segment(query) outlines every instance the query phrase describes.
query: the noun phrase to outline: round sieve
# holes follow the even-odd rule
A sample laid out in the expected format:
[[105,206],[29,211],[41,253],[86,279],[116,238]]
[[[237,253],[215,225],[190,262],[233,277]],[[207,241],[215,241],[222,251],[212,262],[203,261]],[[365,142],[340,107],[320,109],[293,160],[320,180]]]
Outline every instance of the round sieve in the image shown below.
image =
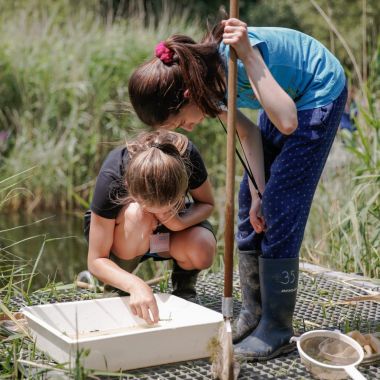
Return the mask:
[[350,377],[355,380],[365,380],[365,377],[355,368],[364,359],[364,353],[362,347],[353,339],[339,331],[319,330],[315,330],[303,334],[299,337],[293,337],[292,340],[297,342],[297,347],[302,362],[309,371],[318,379],[331,380],[335,380],[346,379]]

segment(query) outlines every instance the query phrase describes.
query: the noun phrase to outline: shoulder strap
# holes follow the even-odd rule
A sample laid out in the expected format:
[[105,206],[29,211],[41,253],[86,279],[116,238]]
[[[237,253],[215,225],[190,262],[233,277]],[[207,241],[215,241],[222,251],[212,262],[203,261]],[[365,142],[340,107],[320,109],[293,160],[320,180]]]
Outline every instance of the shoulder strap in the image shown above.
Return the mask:
[[[238,138],[239,143],[244,156],[244,160],[242,157],[240,153],[236,147],[235,149],[236,155],[237,155],[240,161],[247,173],[260,199],[262,199],[262,195],[258,188],[257,184],[254,177],[251,169],[248,162],[246,155],[241,142],[240,137],[237,130],[236,129],[236,134]],[[225,126],[221,120],[219,116],[218,115],[218,119],[226,134],[227,134],[227,130]]]

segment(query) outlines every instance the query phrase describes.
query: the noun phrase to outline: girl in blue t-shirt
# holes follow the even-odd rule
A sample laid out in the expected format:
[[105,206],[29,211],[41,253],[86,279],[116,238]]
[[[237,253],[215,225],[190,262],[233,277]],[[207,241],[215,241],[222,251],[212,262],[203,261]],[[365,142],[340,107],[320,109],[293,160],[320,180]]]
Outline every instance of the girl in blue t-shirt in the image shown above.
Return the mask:
[[129,80],[129,93],[134,109],[143,122],[156,128],[192,130],[206,116],[217,117],[226,120],[226,82],[230,47],[234,48],[238,57],[238,84],[237,107],[242,108],[261,108],[258,126],[238,111],[237,129],[250,167],[257,183],[259,192],[255,190],[246,173],[241,183],[239,197],[237,244],[239,251],[239,267],[242,296],[242,308],[234,327],[235,353],[248,359],[265,360],[294,349],[289,340],[293,334],[292,319],[295,307],[298,279],[299,252],[314,193],[337,130],[347,97],[344,72],[339,62],[320,42],[298,31],[282,28],[250,28],[237,18],[221,21],[199,44],[188,36],[174,35],[156,45],[155,58],[137,68]]

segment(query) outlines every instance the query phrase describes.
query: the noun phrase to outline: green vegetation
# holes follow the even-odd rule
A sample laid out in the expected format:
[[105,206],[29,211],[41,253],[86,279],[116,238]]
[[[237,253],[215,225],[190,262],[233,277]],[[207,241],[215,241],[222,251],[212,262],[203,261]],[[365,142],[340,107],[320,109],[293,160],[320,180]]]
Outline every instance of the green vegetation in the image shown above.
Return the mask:
[[[376,278],[380,277],[380,146],[380,125],[378,111],[375,104],[375,88],[368,92],[369,109],[361,108],[359,117],[356,123],[357,131],[353,134],[342,134],[336,143],[326,168],[324,177],[315,196],[304,243],[304,257],[314,262],[321,263],[346,272],[353,272]],[[373,72],[374,77],[378,78],[379,72]]]
[[380,185],[380,124],[379,120],[380,104],[379,100],[380,90],[380,40],[377,36],[372,42],[373,48],[368,67],[362,66],[361,72],[354,56],[352,61],[356,69],[357,81],[360,93],[357,99],[359,106],[359,112],[355,122],[356,130],[353,134],[342,131],[334,146],[323,178],[316,194],[305,238],[304,251],[304,257],[309,260],[322,263],[346,272],[353,272],[376,278],[380,276]]
[[[156,42],[175,32],[187,33],[198,39],[202,36],[205,16],[213,15],[220,4],[229,5],[226,1],[176,1],[171,2],[107,0],[91,1],[0,0],[0,213],[32,213],[40,209],[82,212],[88,205],[97,172],[106,152],[144,127],[134,115],[128,102],[127,85],[129,76],[134,67],[152,55]],[[351,83],[358,88],[356,99],[359,107],[355,134],[339,134],[315,197],[304,240],[302,255],[304,259],[349,272],[358,272],[378,278],[380,274],[380,126],[379,120],[380,68],[380,42],[378,38],[380,11],[380,3],[374,0],[352,1],[261,0],[241,3],[241,16],[251,25],[276,25],[297,28],[320,39],[338,56],[345,66]],[[0,228],[0,318],[12,318],[20,305],[11,302],[16,298],[27,304],[97,297],[96,291],[77,292],[75,287],[54,281],[54,267],[44,286],[36,291],[33,286],[39,263],[44,259],[45,245],[55,239],[45,236],[26,236],[19,240],[6,240],[6,231]],[[86,372],[80,364],[83,353],[79,353],[76,367],[69,370],[53,365],[35,347],[34,343],[22,333],[8,335],[0,326],[0,379],[43,378],[48,371],[52,376],[78,379],[122,376],[118,374]],[[217,227],[218,247],[221,253],[223,247],[225,162],[225,135],[217,121],[206,121],[196,134],[190,135],[204,155],[215,190],[216,208],[212,221]],[[16,252],[31,240],[40,242],[33,262],[23,260]],[[223,260],[219,254],[212,270],[218,271],[223,268]],[[330,301],[331,295],[321,288],[317,293]],[[151,278],[160,268],[152,267],[147,277]],[[167,278],[158,285],[164,291],[167,287]],[[24,231],[25,226],[12,227]],[[327,18],[316,8],[320,6]]]
[[[165,2],[159,7],[148,1],[85,1],[76,3],[69,0],[47,2],[34,0],[9,2],[2,0],[0,6],[0,130],[10,135],[0,146],[1,212],[29,212],[44,209],[82,212],[89,202],[96,174],[107,151],[144,127],[134,115],[128,102],[127,85],[129,76],[134,67],[152,55],[156,42],[175,32],[187,33],[199,40],[204,29],[204,16],[215,14],[216,2],[195,2],[183,12],[188,2]],[[315,262],[321,262],[341,270],[359,272],[372,276],[379,276],[379,132],[379,58],[378,35],[380,8],[377,1],[356,2],[304,1],[268,1],[241,3],[241,14],[250,24],[287,26],[300,29],[319,38],[334,51],[345,65],[350,82],[358,88],[357,101],[360,106],[356,132],[349,136],[340,136],[335,148],[316,195],[304,242],[303,258]],[[191,137],[203,153],[214,186],[217,205],[212,221],[218,228],[219,249],[223,246],[225,158],[225,137],[217,121],[207,121]],[[15,173],[27,172],[13,189],[7,187],[4,179],[12,179]],[[214,269],[220,269],[222,262],[219,258]],[[326,19],[316,5],[322,7]],[[333,162],[343,156],[345,161]]]

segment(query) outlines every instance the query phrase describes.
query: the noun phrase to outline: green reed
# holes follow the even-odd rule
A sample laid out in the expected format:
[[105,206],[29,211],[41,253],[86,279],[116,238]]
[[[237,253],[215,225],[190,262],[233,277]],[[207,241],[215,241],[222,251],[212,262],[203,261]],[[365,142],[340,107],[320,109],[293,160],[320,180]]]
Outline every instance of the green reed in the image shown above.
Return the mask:
[[33,177],[29,178],[26,187],[30,193],[22,197],[15,197],[8,205],[8,209],[16,209],[22,204],[27,205],[29,213],[35,208],[66,209],[87,205],[99,166],[106,153],[116,143],[120,143],[143,127],[133,114],[128,103],[127,86],[129,76],[134,68],[145,59],[153,56],[154,44],[172,33],[182,31],[189,34],[200,33],[195,22],[189,27],[184,20],[185,15],[177,16],[168,13],[158,28],[146,26],[139,16],[107,23],[96,10],[91,8],[90,2],[82,2],[75,6],[67,0],[56,2],[48,2],[43,8],[40,1],[16,2],[13,7],[2,1],[0,16],[0,128],[9,132],[10,136],[4,153],[0,160],[0,178],[6,178],[31,166],[36,166]]
[[359,106],[359,114],[355,123],[357,129],[353,134],[341,132],[337,140],[320,185],[316,194],[309,222],[305,240],[304,257],[309,260],[316,261],[347,272],[355,272],[379,279],[380,273],[380,132],[379,109],[379,47],[373,58],[370,75],[366,88],[362,90],[366,95],[366,102],[359,100],[359,105],[363,103],[367,106]]
[[[120,143],[143,127],[132,112],[128,99],[127,86],[129,75],[136,66],[153,55],[154,44],[175,32],[187,33],[198,39],[204,29],[204,25],[195,21],[188,22],[188,15],[165,10],[158,24],[146,22],[146,18],[138,14],[111,22],[102,16],[91,2],[74,3],[68,0],[49,2],[43,5],[39,0],[11,2],[0,1],[0,128],[9,131],[10,135],[6,146],[0,149],[0,181],[32,167],[31,175],[23,178],[17,187],[23,190],[7,193],[7,201],[1,210],[32,213],[34,209],[84,210],[88,206],[97,172],[106,154],[115,144]],[[370,65],[372,73],[361,92],[367,95],[357,123],[358,129],[343,145],[334,147],[337,154],[331,157],[315,197],[304,241],[303,257],[314,262],[321,262],[339,269],[377,275],[378,257],[379,204],[378,197],[378,117],[379,61],[377,52]],[[215,190],[216,208],[211,220],[217,229],[218,251],[222,252],[224,245],[225,148],[226,138],[219,124],[214,121],[205,121],[195,134],[189,134],[203,154]],[[219,255],[214,267],[217,271],[224,267]],[[242,169],[237,162],[236,190]],[[346,159],[338,165],[330,160],[342,157]]]

